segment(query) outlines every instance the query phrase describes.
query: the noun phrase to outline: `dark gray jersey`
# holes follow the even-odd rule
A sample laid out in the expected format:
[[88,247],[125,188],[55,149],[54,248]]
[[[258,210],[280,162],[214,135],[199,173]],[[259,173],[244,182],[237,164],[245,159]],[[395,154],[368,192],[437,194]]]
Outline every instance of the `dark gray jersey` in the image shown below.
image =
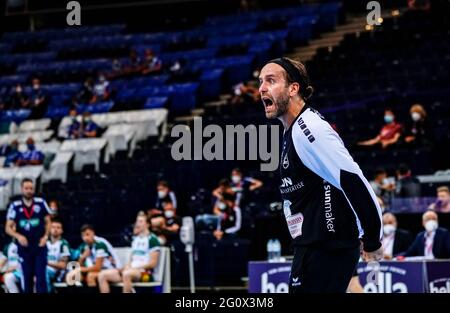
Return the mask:
[[317,111],[305,105],[302,111],[288,130],[284,132],[280,169],[281,181],[280,190],[283,200],[284,212],[290,233],[296,245],[323,244],[331,248],[349,247],[356,246],[362,239],[366,251],[374,251],[381,246],[382,227],[381,218],[381,210],[371,187],[357,164],[350,155],[339,136]]

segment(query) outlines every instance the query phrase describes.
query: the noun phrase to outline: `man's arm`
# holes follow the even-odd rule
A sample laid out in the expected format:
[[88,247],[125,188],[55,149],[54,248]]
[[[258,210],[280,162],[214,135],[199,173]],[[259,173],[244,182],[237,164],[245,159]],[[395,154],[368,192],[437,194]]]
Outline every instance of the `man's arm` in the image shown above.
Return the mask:
[[249,190],[252,191],[257,190],[255,189],[261,188],[263,184],[262,181],[259,180],[254,178],[251,178],[251,183],[249,187]]
[[149,252],[150,256],[150,260],[149,263],[145,264],[143,267],[144,270],[147,270],[155,268],[157,266],[160,254],[160,253],[159,249],[156,249]]
[[11,237],[16,239],[20,245],[25,247],[28,246],[28,242],[26,237],[16,231],[16,225],[14,221],[10,219],[9,218],[6,222],[5,229],[6,234],[10,236]]
[[51,221],[50,215],[46,215],[45,218],[45,232],[43,236],[42,236],[40,240],[39,245],[41,247],[45,246],[48,239],[50,233],[50,229]]
[[103,265],[104,257],[97,257],[94,265],[89,267],[81,267],[81,269],[80,269],[82,273],[94,272],[98,272],[101,271]]
[[66,257],[62,257],[58,262],[53,262],[49,261],[48,264],[50,266],[54,268],[59,270],[63,270],[66,269],[67,264],[69,260],[69,257],[65,256]]
[[302,129],[297,121],[293,126],[292,133],[294,146],[299,157],[305,166],[338,189],[342,191],[355,214],[359,220],[362,227],[360,233],[364,246],[364,251],[369,252],[373,252],[379,250],[382,245],[381,242],[382,232],[381,209],[377,201],[376,196],[369,183],[363,175],[359,167],[353,160],[337,133],[333,130],[329,123],[320,118],[318,114],[310,110],[306,110],[302,115]]

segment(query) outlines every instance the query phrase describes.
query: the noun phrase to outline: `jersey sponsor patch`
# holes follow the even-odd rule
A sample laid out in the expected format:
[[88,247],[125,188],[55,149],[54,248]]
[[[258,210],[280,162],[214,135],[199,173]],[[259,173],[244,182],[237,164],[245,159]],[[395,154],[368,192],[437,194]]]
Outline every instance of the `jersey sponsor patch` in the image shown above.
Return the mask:
[[299,213],[286,217],[288,228],[292,238],[294,239],[302,235],[302,227],[304,219],[303,214],[299,212]]

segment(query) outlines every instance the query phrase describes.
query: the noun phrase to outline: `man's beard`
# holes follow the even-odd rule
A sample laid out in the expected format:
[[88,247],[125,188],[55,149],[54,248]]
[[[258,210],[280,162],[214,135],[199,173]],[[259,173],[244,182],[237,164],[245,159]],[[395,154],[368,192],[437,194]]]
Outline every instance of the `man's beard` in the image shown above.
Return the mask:
[[287,112],[288,107],[290,98],[289,95],[285,94],[286,95],[282,95],[277,99],[275,99],[276,107],[276,116],[277,118],[283,115]]

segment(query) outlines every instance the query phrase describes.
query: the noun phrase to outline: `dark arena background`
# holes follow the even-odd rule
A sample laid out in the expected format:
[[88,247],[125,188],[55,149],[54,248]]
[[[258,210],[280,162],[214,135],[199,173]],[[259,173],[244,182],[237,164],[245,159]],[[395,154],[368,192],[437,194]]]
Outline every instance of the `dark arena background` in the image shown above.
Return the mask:
[[[278,159],[283,128],[279,121],[266,119],[260,95],[258,74],[268,60],[285,56],[305,63],[315,91],[308,104],[319,111],[338,133],[373,188],[383,212],[385,256],[377,273],[378,283],[369,281],[370,265],[361,261],[358,266],[359,284],[349,286],[349,292],[384,293],[419,293],[450,292],[450,236],[446,229],[450,229],[450,3],[443,0],[394,0],[366,1],[171,0],[166,1],[136,0],[7,0],[1,2],[0,57],[0,213],[0,293],[21,292],[20,263],[11,248],[11,237],[4,232],[9,205],[22,202],[22,179],[31,178],[37,196],[45,199],[62,229],[68,254],[49,249],[49,262],[59,262],[59,268],[47,264],[48,290],[53,293],[98,293],[108,263],[126,263],[132,250],[133,233],[138,234],[137,218],[145,216],[152,234],[148,248],[154,264],[134,278],[130,291],[140,293],[224,293],[286,293],[293,251],[281,201],[279,171],[261,171],[261,164],[270,162],[259,152],[251,159],[254,140],[264,141],[259,127],[256,138],[249,136],[230,145],[235,151],[246,149],[245,158],[207,159],[202,151],[195,157],[199,137],[201,150],[212,135],[201,134],[207,125],[223,129],[223,151],[230,149],[225,125],[264,126],[279,135],[274,146],[266,137],[270,154]],[[179,138],[171,132],[177,126],[190,131],[192,158],[177,160],[172,148]],[[431,255],[423,250],[424,232],[430,213],[442,232],[442,242],[434,245]],[[97,237],[87,257],[83,239],[93,228]],[[121,279],[110,283],[109,292],[120,293],[127,288]],[[64,277],[78,267],[91,269],[81,275]],[[201,120],[200,133],[193,132]],[[93,270],[101,257],[103,264]]]

